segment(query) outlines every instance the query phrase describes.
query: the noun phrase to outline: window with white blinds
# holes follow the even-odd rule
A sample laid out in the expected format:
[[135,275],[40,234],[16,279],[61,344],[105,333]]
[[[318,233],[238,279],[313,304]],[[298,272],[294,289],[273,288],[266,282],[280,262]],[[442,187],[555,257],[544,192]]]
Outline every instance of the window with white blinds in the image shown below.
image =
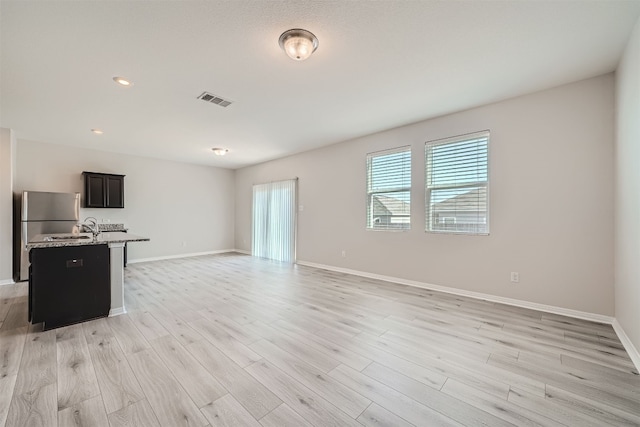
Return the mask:
[[488,156],[489,132],[485,131],[451,138],[427,142],[425,147],[426,165],[426,232],[443,232],[467,234],[489,234],[489,195]]
[[367,229],[384,230],[406,230],[410,228],[411,169],[411,146],[406,146],[398,148],[367,154]]

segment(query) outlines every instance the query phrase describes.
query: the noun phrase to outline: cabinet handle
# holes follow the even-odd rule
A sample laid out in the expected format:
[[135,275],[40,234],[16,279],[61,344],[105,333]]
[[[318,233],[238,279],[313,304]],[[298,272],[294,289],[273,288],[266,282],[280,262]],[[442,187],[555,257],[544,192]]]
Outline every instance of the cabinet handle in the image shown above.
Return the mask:
[[71,260],[67,260],[66,263],[66,267],[69,268],[73,268],[82,267],[83,265],[83,259],[73,259]]

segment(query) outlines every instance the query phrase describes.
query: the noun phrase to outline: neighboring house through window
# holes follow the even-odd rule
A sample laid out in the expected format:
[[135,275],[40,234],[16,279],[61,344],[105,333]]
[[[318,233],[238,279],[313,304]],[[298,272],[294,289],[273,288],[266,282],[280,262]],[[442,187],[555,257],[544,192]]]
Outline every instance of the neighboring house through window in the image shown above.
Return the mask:
[[411,146],[406,146],[398,148],[367,154],[367,228],[381,230],[406,230],[410,228],[411,167]]
[[426,173],[426,232],[444,232],[470,234],[489,234],[489,197],[488,154],[489,132],[485,131],[456,137],[427,142],[425,147]]

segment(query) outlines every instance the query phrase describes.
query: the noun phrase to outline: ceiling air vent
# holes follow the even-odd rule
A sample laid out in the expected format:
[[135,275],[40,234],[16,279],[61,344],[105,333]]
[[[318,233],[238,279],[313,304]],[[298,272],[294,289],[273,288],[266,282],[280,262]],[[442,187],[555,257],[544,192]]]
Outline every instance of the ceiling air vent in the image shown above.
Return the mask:
[[230,105],[233,101],[226,99],[208,92],[203,92],[202,94],[198,96],[198,99],[221,106],[222,107],[226,107]]

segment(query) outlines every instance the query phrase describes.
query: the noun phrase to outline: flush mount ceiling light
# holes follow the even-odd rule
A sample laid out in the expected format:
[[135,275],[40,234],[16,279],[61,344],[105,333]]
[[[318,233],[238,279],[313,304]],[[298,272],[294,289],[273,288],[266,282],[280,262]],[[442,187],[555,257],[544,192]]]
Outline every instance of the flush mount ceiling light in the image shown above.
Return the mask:
[[308,31],[303,29],[293,29],[283,32],[279,39],[279,45],[291,59],[298,61],[302,61],[308,58],[318,48],[318,40],[315,35]]
[[102,135],[104,132],[103,130],[96,128],[92,129],[91,128],[91,132],[98,135]]
[[229,150],[225,148],[212,148],[213,153],[218,156],[223,156],[227,154]]
[[133,83],[127,79],[123,77],[115,76],[117,77],[113,77],[113,80],[118,84],[122,86],[129,87],[133,85]]

